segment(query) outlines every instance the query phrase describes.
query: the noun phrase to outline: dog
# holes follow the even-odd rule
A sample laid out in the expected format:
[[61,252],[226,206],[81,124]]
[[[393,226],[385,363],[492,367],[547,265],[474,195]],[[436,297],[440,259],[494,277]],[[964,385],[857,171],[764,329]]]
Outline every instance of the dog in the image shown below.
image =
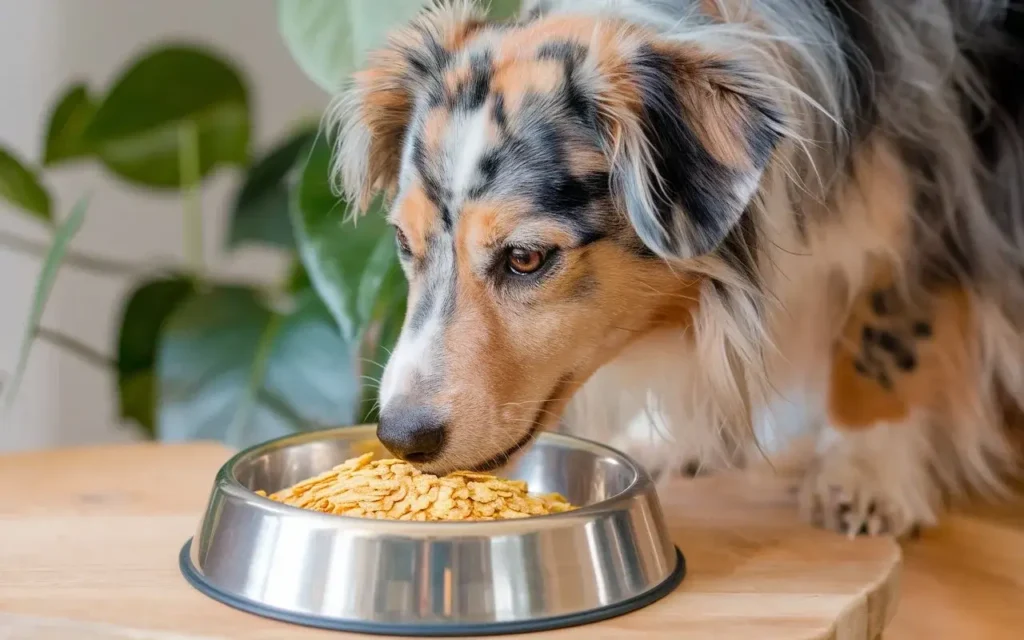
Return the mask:
[[513,20],[494,23],[474,1],[437,2],[396,30],[353,77],[329,108],[336,184],[357,215],[382,199],[410,287],[407,317],[381,381],[378,438],[396,455],[432,472],[497,468],[526,447],[540,430],[563,428],[614,443],[660,474],[751,465],[811,443],[796,486],[800,513],[810,522],[842,533],[899,536],[937,522],[952,496],[1001,496],[1020,464],[1010,426],[1024,405],[1024,63],[1024,24],[1013,1],[988,0],[533,0]]

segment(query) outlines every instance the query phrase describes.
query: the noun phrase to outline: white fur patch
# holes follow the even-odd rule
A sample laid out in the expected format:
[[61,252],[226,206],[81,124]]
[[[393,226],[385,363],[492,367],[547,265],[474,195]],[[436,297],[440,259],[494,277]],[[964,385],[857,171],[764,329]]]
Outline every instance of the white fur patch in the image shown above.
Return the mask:
[[463,200],[466,193],[474,183],[479,173],[480,160],[487,146],[487,133],[489,118],[487,109],[481,108],[466,116],[460,123],[454,123],[451,130],[455,134],[450,136],[447,145],[448,157],[451,161],[450,186],[456,209]]
[[629,347],[617,358],[597,371],[577,393],[566,409],[564,424],[570,432],[599,440],[628,453],[652,472],[666,471],[668,476],[694,460],[707,467],[725,466],[731,462],[722,438],[722,430],[714,418],[715,412],[707,404],[700,368],[693,366],[697,359],[691,339],[684,330],[669,330],[645,337]]
[[800,489],[800,510],[805,519],[820,525],[852,536],[859,533],[904,535],[916,525],[935,525],[941,493],[929,469],[936,454],[932,448],[927,419],[924,415],[915,415],[900,423],[878,424],[861,431],[848,431],[826,427],[819,436],[817,459],[810,467]]
[[[414,385],[417,380],[428,379],[438,371],[437,359],[442,356],[441,346],[443,342],[445,327],[445,310],[449,305],[449,298],[454,295],[452,276],[455,270],[454,255],[451,247],[441,243],[431,252],[430,271],[424,276],[434,291],[430,299],[431,306],[426,312],[426,318],[422,325],[415,328],[410,327],[409,320],[419,313],[419,308],[410,308],[407,313],[407,322],[388,361],[381,382],[379,398],[382,411],[386,408],[389,402],[396,397],[415,393]],[[421,297],[416,304],[425,304]]]
[[406,395],[412,392],[414,382],[418,377],[429,376],[432,370],[430,353],[435,341],[441,340],[442,327],[437,314],[432,311],[424,325],[414,332],[407,329],[402,331],[401,336],[388,361],[380,384],[380,402],[382,410],[396,397]]

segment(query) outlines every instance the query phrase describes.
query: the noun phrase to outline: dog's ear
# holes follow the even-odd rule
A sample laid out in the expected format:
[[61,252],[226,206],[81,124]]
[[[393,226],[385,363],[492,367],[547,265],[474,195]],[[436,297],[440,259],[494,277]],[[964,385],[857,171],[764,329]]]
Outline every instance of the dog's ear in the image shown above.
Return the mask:
[[632,226],[649,249],[663,258],[689,259],[714,251],[740,219],[754,195],[782,132],[781,120],[768,101],[741,72],[724,59],[704,52],[698,46],[643,40],[619,61],[604,66],[613,74],[599,102],[605,138],[612,157],[613,182],[621,196]]
[[350,84],[337,100],[331,111],[339,141],[333,169],[348,200],[364,209],[375,195],[381,191],[393,193],[397,184],[404,138],[418,98],[440,90],[441,76],[450,59],[484,23],[485,15],[473,0],[447,0],[430,6],[403,27],[391,33],[384,47],[369,54],[364,68],[353,75]]

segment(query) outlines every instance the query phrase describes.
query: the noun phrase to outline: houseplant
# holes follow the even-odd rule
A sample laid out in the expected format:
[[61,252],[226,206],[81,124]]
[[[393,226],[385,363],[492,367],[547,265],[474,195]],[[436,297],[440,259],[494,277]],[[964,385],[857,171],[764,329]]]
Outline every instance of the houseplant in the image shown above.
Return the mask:
[[[110,177],[158,195],[175,192],[182,202],[185,263],[157,265],[138,274],[121,307],[116,355],[83,354],[115,375],[120,414],[150,437],[166,440],[215,438],[237,447],[298,430],[374,421],[376,384],[404,317],[406,291],[391,232],[378,210],[355,221],[329,183],[330,144],[316,122],[302,121],[268,149],[252,149],[248,79],[233,62],[214,50],[185,43],[160,43],[131,60],[107,89],[75,84],[62,93],[48,114],[40,157],[29,161],[0,146],[0,196],[51,230],[20,353],[4,389],[4,411],[13,403],[33,342],[41,337],[64,347],[82,350],[73,338],[45,331],[39,324],[50,291],[62,267],[103,271],[117,266],[116,257],[76,257],[71,247],[89,207],[86,194],[62,217],[46,186],[46,174],[73,163],[98,162]],[[388,28],[420,11],[426,0],[367,3],[360,0],[279,0],[276,7],[281,33],[299,68],[327,91],[335,91],[369,49],[382,43]],[[243,177],[233,199],[225,252],[252,243],[286,253],[290,267],[278,281],[259,286],[222,280],[208,273],[202,253],[204,221],[198,195],[208,177],[219,171],[239,171]],[[505,17],[515,11],[517,0],[493,3],[491,14]],[[25,248],[20,238],[0,237],[0,245]]]

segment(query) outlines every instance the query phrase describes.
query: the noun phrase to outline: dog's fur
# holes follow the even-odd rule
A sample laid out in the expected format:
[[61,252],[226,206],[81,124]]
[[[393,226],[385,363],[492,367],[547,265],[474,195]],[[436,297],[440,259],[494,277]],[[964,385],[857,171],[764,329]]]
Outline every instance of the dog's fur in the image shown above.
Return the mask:
[[[442,454],[424,465],[428,470],[495,466],[556,421],[624,447],[657,470],[742,463],[787,446],[789,436],[811,433],[817,446],[800,486],[801,509],[815,523],[850,533],[897,533],[934,522],[946,496],[964,491],[998,492],[1017,461],[1006,424],[1024,405],[1024,107],[1023,24],[1011,0],[546,0],[528,2],[518,21],[491,24],[475,4],[461,0],[432,6],[375,52],[331,110],[340,140],[335,168],[348,199],[365,207],[382,192],[399,233],[410,290],[409,315],[381,385],[382,418],[425,406],[447,424]],[[517,247],[543,262],[532,274],[511,271],[508,252]]]

